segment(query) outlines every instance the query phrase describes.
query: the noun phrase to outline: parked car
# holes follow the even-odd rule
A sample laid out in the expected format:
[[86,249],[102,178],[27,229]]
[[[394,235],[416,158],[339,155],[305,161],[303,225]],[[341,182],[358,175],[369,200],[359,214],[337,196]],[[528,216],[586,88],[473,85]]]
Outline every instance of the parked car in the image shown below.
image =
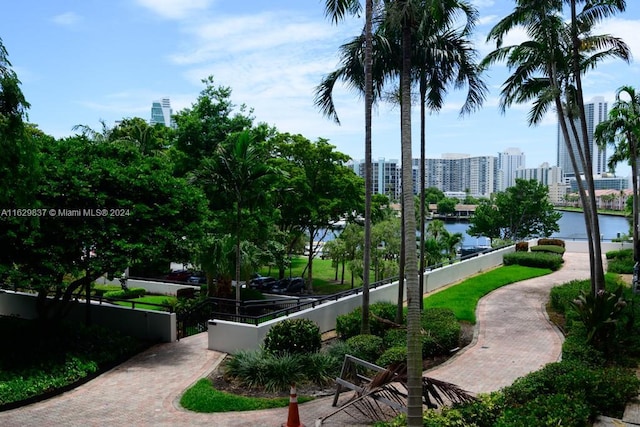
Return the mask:
[[193,272],[189,270],[174,270],[165,276],[165,279],[168,280],[180,282],[187,282],[189,279],[193,274]]
[[205,284],[207,283],[206,274],[203,272],[195,272],[187,279],[188,283],[196,285],[201,284]]
[[305,290],[305,286],[304,279],[300,277],[296,277],[292,278],[285,278],[280,280],[273,284],[270,292],[281,294],[286,294],[301,293]]
[[259,276],[252,278],[249,284],[250,287],[259,290],[263,291],[270,290],[277,281],[275,278],[268,276]]

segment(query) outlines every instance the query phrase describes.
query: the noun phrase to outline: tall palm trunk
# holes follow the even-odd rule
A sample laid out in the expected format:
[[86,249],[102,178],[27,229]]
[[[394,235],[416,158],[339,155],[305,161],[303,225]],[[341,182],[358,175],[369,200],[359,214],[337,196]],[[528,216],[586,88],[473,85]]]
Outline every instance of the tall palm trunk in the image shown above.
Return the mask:
[[408,426],[422,426],[422,360],[420,330],[420,299],[417,267],[415,206],[413,201],[412,174],[411,103],[411,28],[407,17],[403,17],[402,30],[402,65],[400,82],[401,98],[401,141],[402,163],[402,192],[404,212],[405,269],[406,273],[408,314],[407,315],[407,361],[408,415],[407,420]]
[[362,313],[362,325],[361,330],[362,334],[369,334],[369,293],[371,247],[371,224],[372,180],[372,140],[371,136],[372,118],[373,86],[372,73],[372,32],[373,0],[366,0],[365,23],[365,133],[365,212],[364,229],[363,270]]
[[240,248],[241,240],[240,235],[241,213],[241,206],[239,200],[237,205],[236,220],[237,221],[236,228],[235,256],[235,278],[236,284],[235,288],[236,310],[236,315],[240,315],[240,308],[241,294],[240,290],[241,262],[241,253]]
[[[422,71],[420,78],[420,131],[421,143],[420,147],[421,151],[420,160],[420,236],[419,289],[420,295],[424,295],[424,280],[425,260],[424,256],[425,244],[425,219],[426,215],[425,208],[425,169],[426,147],[426,95],[427,85],[425,73]],[[423,310],[423,299],[421,296],[420,301],[420,309]]]
[[604,289],[604,272],[602,260],[600,228],[597,213],[597,207],[595,195],[595,188],[593,174],[593,165],[591,149],[589,142],[585,111],[581,78],[580,49],[581,44],[578,33],[576,6],[576,0],[570,0],[571,12],[571,23],[572,61],[573,73],[576,85],[576,94],[580,115],[580,120],[582,135],[585,147],[585,180],[587,184],[588,200],[588,207],[583,205],[584,212],[589,211],[589,216],[587,220],[591,220],[591,232],[589,235],[589,243],[593,251],[593,258],[592,290],[594,294],[599,290]]

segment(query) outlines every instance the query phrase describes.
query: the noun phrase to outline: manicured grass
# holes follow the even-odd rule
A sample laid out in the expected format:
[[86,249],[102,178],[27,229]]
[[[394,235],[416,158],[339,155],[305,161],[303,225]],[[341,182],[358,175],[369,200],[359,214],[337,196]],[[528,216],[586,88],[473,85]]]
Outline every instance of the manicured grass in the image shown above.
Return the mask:
[[[196,412],[207,413],[220,412],[247,411],[264,409],[288,407],[289,403],[289,397],[273,398],[260,398],[240,396],[216,390],[212,385],[209,379],[203,378],[187,390],[181,398],[180,403],[184,408]],[[310,397],[298,396],[298,402],[303,403],[312,400]]]
[[[335,281],[335,267],[332,267],[332,261],[328,259],[315,258],[313,262],[313,284],[314,294],[323,295],[329,295],[346,290],[351,289],[351,272],[345,267],[345,273],[344,284],[340,284],[341,272],[341,267],[339,267],[338,274],[338,281]],[[292,257],[291,264],[291,268],[285,272],[285,276],[299,277],[301,276],[307,264],[307,257],[300,256]],[[260,274],[277,278],[278,272],[268,268],[262,268],[259,272]],[[362,286],[359,278],[354,285],[354,287]],[[305,278],[307,273],[305,270]]]
[[477,304],[480,298],[494,290],[503,286],[523,280],[548,274],[553,272],[549,269],[527,267],[516,265],[503,266],[474,277],[467,279],[460,283],[430,295],[424,299],[424,308],[430,308],[435,307],[448,308],[454,311],[456,318],[460,321],[467,321],[473,324],[476,322],[475,313]]
[[131,299],[126,301],[119,301],[115,304],[127,307],[131,307],[131,301],[135,302],[135,308],[151,310],[162,311],[162,307],[155,305],[147,305],[152,304],[165,305],[173,303],[174,305],[177,300],[175,297],[164,295],[145,295],[145,296],[138,298]]

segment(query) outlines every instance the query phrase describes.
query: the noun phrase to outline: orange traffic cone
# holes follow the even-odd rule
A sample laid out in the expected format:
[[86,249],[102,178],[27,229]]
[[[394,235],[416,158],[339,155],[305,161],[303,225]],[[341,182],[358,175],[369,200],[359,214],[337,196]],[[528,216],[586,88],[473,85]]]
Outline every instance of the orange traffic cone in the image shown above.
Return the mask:
[[292,383],[290,391],[290,400],[288,414],[288,419],[286,423],[281,426],[283,427],[305,427],[300,421],[298,409],[297,396],[295,386],[296,385]]

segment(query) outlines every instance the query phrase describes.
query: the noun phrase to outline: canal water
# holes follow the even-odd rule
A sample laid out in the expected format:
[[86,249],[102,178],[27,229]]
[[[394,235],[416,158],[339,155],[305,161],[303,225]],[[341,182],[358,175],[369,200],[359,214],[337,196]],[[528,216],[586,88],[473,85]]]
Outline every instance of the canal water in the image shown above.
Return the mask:
[[[562,211],[562,216],[558,223],[560,231],[551,236],[570,241],[574,240],[579,241],[587,240],[586,228],[582,212],[566,212]],[[621,235],[630,233],[630,228],[629,221],[625,218],[620,216],[604,215],[599,215],[600,230],[603,241],[610,241]],[[469,222],[454,222],[445,224],[445,228],[451,233],[460,232],[464,235],[463,246],[476,246],[489,245],[490,243],[488,239],[469,236],[466,232],[469,226]]]

